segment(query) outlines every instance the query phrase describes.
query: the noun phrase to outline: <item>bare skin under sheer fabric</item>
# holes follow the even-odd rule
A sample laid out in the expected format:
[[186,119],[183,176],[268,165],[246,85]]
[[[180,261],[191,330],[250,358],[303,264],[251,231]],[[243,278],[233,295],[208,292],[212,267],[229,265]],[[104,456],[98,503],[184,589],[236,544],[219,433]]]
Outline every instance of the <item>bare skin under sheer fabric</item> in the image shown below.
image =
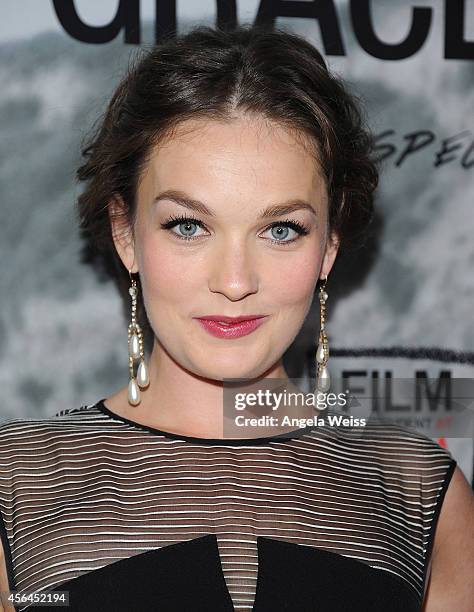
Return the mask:
[[[114,415],[101,400],[95,404],[67,410],[47,419],[11,421],[0,426],[0,526],[11,590],[70,590],[71,610],[186,610],[252,611],[304,610],[348,610],[402,610],[420,610],[428,563],[441,504],[456,463],[448,451],[421,434],[392,425],[371,423],[363,429],[307,428],[288,438],[232,441],[200,439],[164,433]],[[17,609],[36,609],[31,605]]]

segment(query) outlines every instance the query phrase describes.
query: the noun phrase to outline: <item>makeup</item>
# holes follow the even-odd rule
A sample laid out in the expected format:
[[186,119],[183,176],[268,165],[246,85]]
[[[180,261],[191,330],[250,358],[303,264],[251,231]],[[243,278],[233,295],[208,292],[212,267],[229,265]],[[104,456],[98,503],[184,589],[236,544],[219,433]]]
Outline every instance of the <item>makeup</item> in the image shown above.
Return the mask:
[[268,317],[265,315],[248,315],[254,318],[235,317],[211,316],[201,318],[197,317],[196,319],[201,326],[210,334],[216,337],[223,338],[229,338],[231,339],[241,337],[250,334],[263,324]]

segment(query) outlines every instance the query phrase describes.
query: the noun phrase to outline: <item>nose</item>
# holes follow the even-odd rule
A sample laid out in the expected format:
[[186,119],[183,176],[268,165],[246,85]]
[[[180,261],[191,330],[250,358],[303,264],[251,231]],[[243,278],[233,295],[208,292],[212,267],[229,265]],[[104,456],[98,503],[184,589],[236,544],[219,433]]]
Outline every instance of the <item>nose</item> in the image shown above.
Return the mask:
[[209,265],[210,272],[208,284],[209,290],[213,293],[220,293],[232,301],[238,301],[250,294],[256,293],[258,289],[258,274],[256,266],[256,262],[250,250],[241,242],[234,241],[214,251],[212,255],[213,260]]

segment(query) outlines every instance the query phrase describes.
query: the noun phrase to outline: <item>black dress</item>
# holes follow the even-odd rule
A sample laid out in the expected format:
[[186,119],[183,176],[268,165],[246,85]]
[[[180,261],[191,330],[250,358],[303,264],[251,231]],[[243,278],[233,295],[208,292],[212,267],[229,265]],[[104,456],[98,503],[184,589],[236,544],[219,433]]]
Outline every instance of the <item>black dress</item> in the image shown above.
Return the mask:
[[66,410],[46,419],[17,419],[0,425],[0,532],[5,551],[10,591],[45,592],[69,591],[69,608],[22,603],[16,610],[111,612],[157,611],[162,612],[292,611],[299,612],[360,611],[367,612],[420,611],[437,520],[456,462],[449,452],[424,435],[393,425],[370,423],[364,428],[308,427],[280,437],[229,440],[195,438],[160,431],[117,416],[100,401],[93,405]]

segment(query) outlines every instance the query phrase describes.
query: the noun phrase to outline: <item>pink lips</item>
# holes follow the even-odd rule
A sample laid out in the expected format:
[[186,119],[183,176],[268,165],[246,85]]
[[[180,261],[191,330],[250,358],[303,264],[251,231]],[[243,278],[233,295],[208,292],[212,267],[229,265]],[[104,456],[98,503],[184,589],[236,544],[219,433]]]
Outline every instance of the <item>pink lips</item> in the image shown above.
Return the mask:
[[216,337],[223,338],[238,338],[249,334],[256,330],[266,319],[267,315],[250,315],[254,318],[218,316],[198,317],[197,320],[207,332]]

